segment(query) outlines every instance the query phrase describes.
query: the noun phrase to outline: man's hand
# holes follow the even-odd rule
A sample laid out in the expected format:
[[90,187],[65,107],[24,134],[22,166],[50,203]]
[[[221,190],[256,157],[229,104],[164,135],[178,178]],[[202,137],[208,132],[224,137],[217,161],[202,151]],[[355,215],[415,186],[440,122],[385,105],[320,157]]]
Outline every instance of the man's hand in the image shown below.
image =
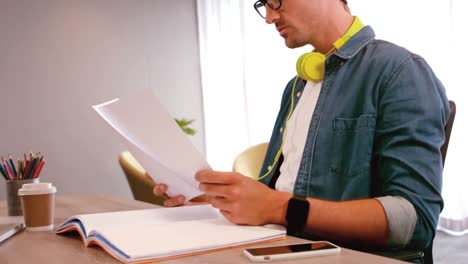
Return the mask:
[[[164,198],[165,200],[163,205],[166,207],[172,207],[184,205],[194,205],[205,204],[207,203],[205,195],[202,195],[194,198],[189,201],[186,201],[186,198],[182,195],[178,195],[173,197],[169,197],[166,193],[168,188],[168,186],[164,184],[156,184],[154,188],[153,187],[153,192],[156,196]],[[145,176],[149,177],[152,181],[152,179],[149,175],[145,174]]]
[[237,224],[255,225],[274,224],[284,224],[284,217],[287,206],[287,202],[291,196],[291,194],[276,191],[255,180],[237,173],[231,172],[220,172],[209,170],[205,170],[197,173],[195,179],[200,182],[199,189],[206,194],[208,202],[214,207],[220,209],[220,212],[230,221]]
[[173,197],[169,197],[166,193],[168,188],[168,186],[164,184],[156,184],[154,188],[153,189],[153,193],[157,196],[164,198],[165,200],[163,205],[166,207],[171,207],[183,205],[186,203],[186,198],[182,195],[178,195]]

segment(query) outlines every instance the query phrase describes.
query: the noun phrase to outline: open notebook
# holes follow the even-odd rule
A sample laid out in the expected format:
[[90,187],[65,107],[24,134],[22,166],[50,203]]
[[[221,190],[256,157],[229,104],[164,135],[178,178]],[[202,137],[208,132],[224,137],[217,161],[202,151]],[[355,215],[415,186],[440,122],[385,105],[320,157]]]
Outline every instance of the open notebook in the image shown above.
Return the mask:
[[230,223],[215,209],[209,205],[201,205],[171,208],[162,208],[104,213],[76,215],[70,218],[58,227],[56,231],[57,234],[73,231],[77,231],[81,236],[86,246],[98,245],[115,258],[125,263],[153,261],[202,253],[219,249],[254,243],[279,239],[285,237],[285,229],[274,229],[258,226],[243,226]]

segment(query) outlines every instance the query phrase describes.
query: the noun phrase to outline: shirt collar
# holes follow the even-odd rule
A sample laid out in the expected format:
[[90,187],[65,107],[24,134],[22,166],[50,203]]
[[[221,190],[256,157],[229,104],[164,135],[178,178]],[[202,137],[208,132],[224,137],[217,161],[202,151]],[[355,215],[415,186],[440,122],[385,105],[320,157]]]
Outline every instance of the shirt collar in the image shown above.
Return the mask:
[[349,59],[356,55],[358,52],[370,42],[375,39],[375,35],[373,29],[369,26],[365,26],[364,28],[357,33],[338,50],[333,54],[344,59]]

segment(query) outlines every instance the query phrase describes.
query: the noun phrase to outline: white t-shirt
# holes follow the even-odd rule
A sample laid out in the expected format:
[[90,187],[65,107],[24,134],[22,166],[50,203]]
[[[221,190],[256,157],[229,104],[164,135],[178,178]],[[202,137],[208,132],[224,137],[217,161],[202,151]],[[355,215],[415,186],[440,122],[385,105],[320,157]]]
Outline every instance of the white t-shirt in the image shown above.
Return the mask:
[[286,135],[282,151],[284,159],[280,169],[280,175],[275,186],[277,191],[283,191],[293,193],[294,187],[302,157],[303,152],[307,137],[311,120],[320,92],[322,86],[322,82],[316,82],[308,81],[301,94],[300,92],[296,92],[295,99],[299,100],[287,124]]

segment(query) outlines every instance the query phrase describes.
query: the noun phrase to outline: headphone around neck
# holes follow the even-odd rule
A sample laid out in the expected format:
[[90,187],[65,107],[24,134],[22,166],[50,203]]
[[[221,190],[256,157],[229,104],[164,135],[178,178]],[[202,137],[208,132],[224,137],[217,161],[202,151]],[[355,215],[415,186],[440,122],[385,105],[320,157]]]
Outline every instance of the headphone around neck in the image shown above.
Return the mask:
[[296,65],[297,75],[304,80],[308,80],[316,82],[322,81],[324,79],[325,71],[325,62],[328,55],[342,47],[349,39],[361,30],[364,26],[358,17],[355,17],[353,23],[345,34],[333,43],[333,48],[325,54],[325,55],[319,52],[312,52],[306,53],[300,56],[297,61]]
[[346,33],[340,38],[333,43],[333,48],[328,53],[324,55],[318,52],[306,53],[299,57],[296,65],[297,75],[294,81],[291,93],[291,100],[289,112],[286,121],[282,138],[281,145],[275,156],[274,162],[269,166],[268,171],[264,174],[259,176],[258,181],[268,176],[274,170],[277,165],[281,155],[288,127],[287,124],[291,116],[294,109],[294,96],[297,83],[300,78],[317,82],[323,80],[325,71],[325,63],[326,57],[334,51],[342,47],[347,41],[364,27],[364,26],[358,17],[355,17],[354,21]]

